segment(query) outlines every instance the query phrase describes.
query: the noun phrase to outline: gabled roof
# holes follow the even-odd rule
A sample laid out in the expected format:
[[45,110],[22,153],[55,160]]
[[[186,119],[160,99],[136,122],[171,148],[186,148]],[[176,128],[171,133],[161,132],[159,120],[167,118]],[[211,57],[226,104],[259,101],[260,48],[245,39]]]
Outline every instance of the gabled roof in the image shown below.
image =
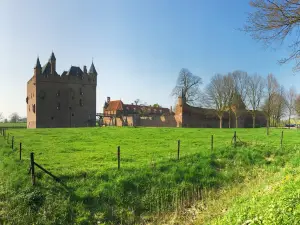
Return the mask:
[[123,102],[120,100],[116,100],[114,101],[110,101],[108,105],[105,110],[111,111],[122,110],[123,110]]
[[50,73],[51,67],[50,69],[50,64],[48,61],[42,68],[42,74],[45,74]]
[[67,73],[66,75],[73,76],[79,76],[83,75],[83,72],[80,67],[72,66],[71,67]]

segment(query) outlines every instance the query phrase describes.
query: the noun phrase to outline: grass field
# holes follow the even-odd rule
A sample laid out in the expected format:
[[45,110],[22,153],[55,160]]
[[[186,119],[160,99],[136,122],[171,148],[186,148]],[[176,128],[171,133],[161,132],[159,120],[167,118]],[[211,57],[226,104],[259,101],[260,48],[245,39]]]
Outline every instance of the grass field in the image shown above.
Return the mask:
[[[13,129],[6,131],[14,136],[16,144],[22,142],[23,161],[19,161],[17,149],[11,150],[2,136],[0,140],[0,170],[1,185],[0,196],[0,209],[0,220],[15,224],[127,224],[143,224],[149,222],[160,224],[159,220],[163,220],[164,215],[174,212],[178,212],[205,197],[205,193],[209,190],[221,190],[257,176],[258,171],[265,171],[272,174],[279,171],[289,163],[296,168],[299,160],[293,156],[299,151],[297,146],[300,133],[295,130],[284,130],[283,150],[280,146],[281,129],[271,130],[271,134],[267,137],[265,129],[236,129],[239,142],[236,148],[231,145],[234,129],[131,128],[123,128],[109,127],[107,128],[45,129]],[[64,185],[57,183],[44,173],[37,169],[37,186],[32,188],[28,172],[30,151],[35,153],[35,161],[60,178]],[[117,170],[117,146],[121,147],[121,169]],[[180,153],[180,161],[177,160],[177,140],[181,140]],[[210,144],[212,133],[214,137],[214,148],[212,153]],[[222,222],[222,217],[217,219]]]
[[23,122],[13,123],[1,123],[0,121],[0,128],[3,127],[12,127],[10,128],[17,127],[25,127],[23,128],[27,127],[27,123]]

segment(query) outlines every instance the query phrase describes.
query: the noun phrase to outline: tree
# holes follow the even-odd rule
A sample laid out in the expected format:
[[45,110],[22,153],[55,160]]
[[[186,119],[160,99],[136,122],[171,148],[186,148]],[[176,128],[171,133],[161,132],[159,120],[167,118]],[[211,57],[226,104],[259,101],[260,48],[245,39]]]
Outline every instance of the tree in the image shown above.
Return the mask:
[[137,100],[134,100],[135,105],[137,105],[142,101],[139,99],[135,99]]
[[246,97],[249,107],[250,108],[251,108],[252,119],[253,123],[252,124],[253,128],[255,128],[256,121],[255,123],[256,115],[256,113],[260,106],[262,99],[264,96],[265,80],[260,76],[256,74],[252,75],[254,76],[249,76],[247,81],[248,83],[246,89]]
[[226,106],[229,116],[229,121],[228,125],[230,129],[231,123],[231,113],[232,109],[231,108],[233,101],[235,93],[235,85],[233,77],[231,73],[229,73],[223,77],[224,81],[224,94],[227,96],[223,96],[227,99],[227,108]]
[[228,95],[224,93],[226,93],[226,89],[225,85],[226,83],[226,79],[223,75],[219,74],[215,74],[211,79],[211,80],[206,89],[207,103],[209,106],[213,107],[216,111],[217,116],[219,117],[220,123],[220,128],[222,128],[223,116],[224,113],[228,107]]
[[263,110],[267,117],[267,135],[269,135],[269,130],[271,117],[273,112],[274,112],[275,103],[276,95],[279,91],[279,85],[275,77],[271,74],[269,74],[267,78],[266,91],[266,98],[265,103],[263,107]]
[[283,117],[286,110],[286,104],[285,91],[283,86],[281,86],[278,91],[274,96],[273,104],[271,108],[272,108],[273,125],[277,127],[279,124],[282,117]]
[[[251,0],[250,5],[256,10],[248,14],[248,18],[247,23],[242,30],[250,34],[252,38],[263,42],[267,47],[278,41],[282,43],[290,33],[291,34],[294,29],[299,27],[300,21],[300,4],[298,0]],[[300,34],[298,31],[295,36],[297,36],[289,47],[291,51],[288,57],[279,60],[279,63],[283,64],[292,60],[295,60],[296,64],[294,70],[300,70],[300,61],[298,60],[300,56],[300,42],[299,40]]]
[[187,69],[183,68],[179,73],[179,74],[175,88],[172,91],[171,95],[176,97],[177,98],[182,95],[182,92],[185,98],[187,103],[191,105],[196,105],[198,104],[201,97],[200,86],[202,84],[202,80],[200,77],[193,74]]
[[18,113],[15,112],[11,114],[10,117],[10,121],[11,123],[15,123],[18,122],[19,118],[20,120],[20,115],[19,117]]
[[157,103],[153,105],[153,107],[160,108],[161,106]]
[[295,102],[295,111],[298,116],[300,116],[300,95],[297,95]]
[[239,117],[240,117],[243,110],[245,110],[246,106],[245,103],[247,95],[247,88],[249,83],[248,80],[249,79],[248,76],[247,72],[237,70],[232,73],[232,75],[234,83],[234,94],[231,106],[231,110],[232,110],[235,116],[235,120],[236,128],[238,128],[238,123]]
[[297,98],[296,89],[295,91],[294,87],[290,87],[290,88],[286,94],[286,105],[288,116],[289,130],[290,128],[291,120],[291,116],[294,114],[295,110],[296,96]]

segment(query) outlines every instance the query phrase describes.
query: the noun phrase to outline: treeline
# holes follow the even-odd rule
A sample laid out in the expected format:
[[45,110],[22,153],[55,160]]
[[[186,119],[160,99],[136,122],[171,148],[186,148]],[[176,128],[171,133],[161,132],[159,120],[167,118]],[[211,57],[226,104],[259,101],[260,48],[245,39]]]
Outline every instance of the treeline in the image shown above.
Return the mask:
[[246,109],[252,114],[253,126],[255,128],[255,120],[258,111],[262,111],[266,117],[267,121],[267,127],[274,126],[278,126],[283,117],[288,117],[289,124],[293,116],[300,116],[300,95],[298,95],[294,87],[290,87],[287,91],[282,84],[281,86],[273,74],[270,74],[266,77],[256,74],[248,74],[247,72],[239,70],[225,74],[217,74],[212,77],[204,89],[201,89],[202,84],[202,80],[200,77],[193,74],[187,69],[183,68],[179,74],[176,85],[172,92],[172,95],[177,97],[181,95],[185,98],[187,103],[194,106],[198,106],[207,107],[215,109],[217,115],[220,120],[220,128],[222,128],[222,120],[225,112],[234,114],[236,127],[238,127],[238,121],[242,113]]
[[25,122],[28,120],[25,118],[21,118],[18,113],[15,112],[10,115],[9,118],[4,118],[3,113],[0,112],[0,122],[8,123],[8,122],[10,123]]

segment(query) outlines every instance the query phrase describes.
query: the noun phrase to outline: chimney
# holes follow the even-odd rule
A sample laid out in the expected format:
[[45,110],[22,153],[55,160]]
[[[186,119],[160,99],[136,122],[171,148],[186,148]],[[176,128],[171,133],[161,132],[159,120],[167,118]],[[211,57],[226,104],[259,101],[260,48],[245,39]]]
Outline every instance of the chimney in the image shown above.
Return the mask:
[[83,71],[86,75],[87,71],[87,68],[84,64],[83,69]]
[[109,105],[110,101],[110,97],[107,97],[107,102]]

